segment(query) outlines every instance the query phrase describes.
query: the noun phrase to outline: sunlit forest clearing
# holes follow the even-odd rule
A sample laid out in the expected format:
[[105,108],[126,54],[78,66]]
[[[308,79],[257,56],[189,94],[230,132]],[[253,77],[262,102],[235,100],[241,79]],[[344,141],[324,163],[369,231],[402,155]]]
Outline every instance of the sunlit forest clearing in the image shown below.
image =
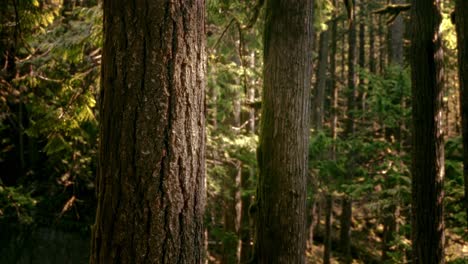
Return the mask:
[[413,263],[417,264],[468,263],[468,1],[464,0],[254,0],[120,1],[104,0],[2,0],[0,9],[0,264],[45,263],[188,263],[240,264],[255,263]]

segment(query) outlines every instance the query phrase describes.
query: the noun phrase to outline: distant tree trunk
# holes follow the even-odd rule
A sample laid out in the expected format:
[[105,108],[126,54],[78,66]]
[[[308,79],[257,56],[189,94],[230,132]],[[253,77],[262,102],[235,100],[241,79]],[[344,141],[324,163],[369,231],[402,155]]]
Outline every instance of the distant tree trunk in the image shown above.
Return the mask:
[[[368,53],[369,59],[368,57],[369,63],[369,71],[372,73],[376,73],[376,69],[375,50],[375,44],[376,40],[375,33],[375,24],[374,26],[375,21],[374,16],[371,16],[369,26],[369,55]],[[372,86],[370,85],[369,85],[370,87]]]
[[444,234],[443,201],[444,157],[444,150],[442,118],[443,76],[443,53],[439,31],[439,26],[441,22],[440,1],[413,0],[411,11],[411,50],[410,55],[412,82],[412,121],[413,125],[412,144],[412,263],[421,264],[444,263]]
[[[368,5],[362,0],[359,3],[359,12],[360,16],[359,27],[359,48],[358,61],[360,72],[365,69],[366,64],[365,47],[365,39],[366,29],[365,24],[367,13],[366,6]],[[358,85],[357,107],[362,113],[365,109],[366,85],[366,80],[363,74],[359,73],[358,76],[358,80],[359,86]]]
[[313,118],[313,126],[316,131],[323,129],[324,115],[325,93],[327,81],[328,52],[329,46],[329,30],[326,30],[320,33],[319,50],[319,54],[317,74],[315,89],[315,93],[314,97],[312,114]]
[[[354,22],[350,25],[348,37],[348,76],[347,99],[348,100],[347,119],[345,126],[345,138],[351,138],[355,132],[355,117],[357,93],[357,79],[355,67],[357,61],[356,52],[357,45],[356,30],[356,22]],[[351,263],[351,233],[352,211],[352,202],[350,197],[344,197],[342,200],[342,212],[340,218],[341,229],[340,230],[340,247],[344,257],[344,263]],[[355,164],[353,154],[350,152],[348,159],[348,170],[345,176],[345,182],[351,182]],[[355,16],[352,20],[355,21]]]
[[326,210],[325,219],[325,231],[324,244],[323,263],[326,264],[330,264],[331,253],[332,245],[332,224],[333,218],[332,214],[333,210],[333,199],[332,194],[328,193],[325,198],[325,212]]
[[[375,48],[377,47],[377,42],[378,38],[376,34],[378,32],[375,27],[376,27],[376,21],[377,22],[374,14],[371,14],[369,20],[370,18],[369,29],[369,42],[368,59],[369,71],[372,75],[377,73],[377,65],[376,52],[379,50]],[[371,77],[368,81],[367,90],[367,94],[371,94],[375,84],[373,82]],[[377,122],[374,120],[369,124],[371,124],[373,129],[375,130],[377,126]],[[368,7],[369,9],[372,7]]]
[[378,32],[379,48],[378,53],[379,73],[383,73],[384,72],[385,64],[385,50],[386,44],[385,39],[386,41],[385,34],[386,36],[384,29],[386,28],[382,25],[384,25],[384,20],[383,22],[382,16],[378,16]]
[[464,0],[457,0],[455,8],[456,12],[455,16],[458,45],[459,80],[460,94],[460,107],[462,119],[462,125],[463,147],[464,150],[463,155],[464,176],[465,196],[465,205],[467,224],[468,222],[468,1]]
[[[337,19],[336,15],[332,18],[330,32],[331,30],[330,56],[329,54],[330,67],[329,69],[330,77],[330,81],[329,83],[332,91],[331,94],[332,95],[331,102],[331,136],[333,140],[331,152],[331,156],[332,160],[336,160],[336,150],[335,141],[337,137],[338,109],[338,88],[336,80],[336,71],[337,27]],[[333,218],[332,214],[333,210],[333,198],[330,190],[326,195],[325,200],[325,232],[324,243],[323,264],[330,264],[331,253],[332,247],[332,224]],[[337,4],[337,0],[332,0],[335,7]],[[332,180],[328,183],[331,184]]]
[[[249,212],[249,208],[251,204],[251,194],[242,193],[241,219],[241,223],[239,232],[240,244],[240,252],[239,263],[243,264],[248,262],[251,257],[252,248],[251,244],[251,226]],[[241,184],[243,192],[244,191],[248,190],[251,185],[249,178],[253,177],[252,173],[252,169],[250,170],[243,170],[242,173]]]
[[[342,34],[341,43],[341,48],[341,72],[340,76],[342,83],[344,83],[346,78],[346,48],[345,50],[346,44],[347,34]],[[346,28],[347,26],[346,22],[344,19],[342,22],[342,28]]]
[[264,37],[264,85],[262,107],[262,117],[260,139],[260,145],[258,149],[258,158],[260,171],[257,194],[258,214],[256,224],[256,230],[255,263],[305,263],[306,229],[306,180],[308,169],[309,113],[309,99],[311,79],[312,15],[313,0],[292,1],[284,0],[269,0],[267,4]]
[[[251,205],[252,196],[245,191],[252,189],[251,179],[255,178],[256,168],[250,165],[248,170],[243,170],[241,181],[242,193],[241,225],[240,228],[240,263],[244,264],[250,260],[252,252],[252,247],[251,242],[252,234],[251,229],[252,225],[250,220],[249,209]],[[255,134],[256,125],[255,118],[255,108],[251,107],[248,112],[248,123],[249,121],[248,130],[248,134]],[[255,85],[255,79],[253,79],[248,90],[248,102],[255,103],[255,96],[256,92]],[[252,52],[250,56],[250,68],[254,70],[256,63],[255,56],[255,52]]]
[[98,201],[96,220],[93,230],[90,263],[203,263],[203,213],[205,201],[204,168],[205,123],[204,118],[204,80],[205,66],[204,1],[129,1],[119,2],[104,0],[104,43],[102,61],[102,86],[100,98],[101,125],[97,187]]
[[[403,14],[399,14],[393,22],[390,27],[391,36],[390,53],[390,63],[396,64],[402,66],[403,64],[404,55],[403,48],[404,32],[405,26],[404,28]],[[403,0],[393,0],[393,4],[403,4],[406,2]]]
[[[397,66],[403,68],[404,57],[403,55],[404,23],[402,14],[399,14],[390,27],[390,36],[389,55],[390,65]],[[383,226],[384,224],[382,239],[382,262],[387,261],[389,258],[388,252],[390,249],[390,245],[394,239],[394,235],[398,228],[396,217],[398,211],[398,207],[395,203],[388,207],[388,211],[383,218]],[[399,142],[401,138],[401,125],[393,127],[388,127],[385,129],[387,140],[390,142],[394,141]],[[400,96],[393,102],[395,105],[399,104],[403,104],[404,97]],[[393,4],[402,4],[406,1],[400,0],[394,0]],[[388,188],[392,188],[395,186],[387,186]]]
[[[241,190],[242,164],[240,160],[235,159],[225,165],[231,169],[229,171],[230,177],[224,181],[224,193],[228,194],[224,196],[224,225],[225,231],[229,238],[223,240],[223,252],[221,262],[222,264],[238,263],[238,249],[241,212]],[[233,97],[232,106],[232,119],[227,122],[229,127],[233,127],[232,132],[235,135],[239,135],[241,123],[241,90],[234,87],[232,96]],[[232,59],[240,68],[242,58],[236,57]],[[239,79],[235,79],[235,87],[239,87],[240,81]]]
[[[319,48],[319,54],[317,68],[315,91],[313,98],[311,111],[312,113],[312,126],[316,132],[321,131],[323,127],[325,111],[324,107],[325,105],[325,96],[327,80],[327,74],[329,42],[329,30],[325,30],[320,33]],[[308,185],[312,187],[313,194],[311,204],[308,209],[310,213],[308,224],[308,247],[310,248],[313,243],[314,232],[320,221],[320,206],[319,197],[316,191],[318,188],[317,184],[313,184],[316,182],[315,176],[310,175],[309,179],[313,183]],[[317,159],[324,158],[322,157],[314,157]]]

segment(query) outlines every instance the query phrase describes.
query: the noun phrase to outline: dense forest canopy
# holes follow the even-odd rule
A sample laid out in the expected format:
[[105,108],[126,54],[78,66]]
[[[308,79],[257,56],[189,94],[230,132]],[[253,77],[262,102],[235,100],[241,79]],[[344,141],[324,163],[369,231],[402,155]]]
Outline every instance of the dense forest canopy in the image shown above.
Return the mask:
[[468,263],[468,248],[468,2],[464,0],[374,0],[253,0],[130,1],[118,4],[110,0],[5,0],[0,2],[0,257],[2,263],[89,263],[126,262],[159,263]]

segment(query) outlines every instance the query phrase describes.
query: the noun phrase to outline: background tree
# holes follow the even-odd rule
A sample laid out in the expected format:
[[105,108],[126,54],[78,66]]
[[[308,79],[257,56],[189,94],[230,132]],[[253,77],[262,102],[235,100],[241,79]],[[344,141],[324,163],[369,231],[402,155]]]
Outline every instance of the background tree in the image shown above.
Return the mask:
[[97,182],[98,204],[92,244],[91,263],[128,262],[145,263],[201,263],[203,258],[203,213],[205,201],[204,194],[204,147],[205,143],[204,102],[205,47],[204,32],[204,0],[180,2],[157,2],[123,3],[116,5],[111,1],[104,1],[104,37],[101,98],[100,107],[101,121],[99,169]]
[[429,2],[420,0],[412,1],[411,14],[411,54],[410,58],[412,82],[412,121],[413,125],[412,136],[412,241],[412,263],[444,263],[444,247],[443,184],[445,172],[444,167],[444,139],[442,121],[442,104],[444,76],[443,71],[443,58],[442,41],[439,31],[441,20],[440,1]]
[[460,105],[462,128],[463,150],[463,168],[465,195],[465,204],[466,219],[468,224],[468,102],[467,104],[468,96],[468,24],[468,2],[457,0],[455,3],[455,20],[458,44],[458,57],[460,100]]
[[274,0],[268,0],[266,8],[266,16],[264,36],[264,86],[262,106],[262,116],[260,138],[260,145],[258,149],[258,159],[260,171],[257,195],[257,209],[255,255],[257,263],[305,263],[305,244],[306,240],[305,221],[307,161],[309,130],[309,94],[311,79],[312,11],[313,1],[309,0],[298,1]]
[[[356,70],[357,58],[356,54],[357,50],[356,25],[356,17],[355,12],[351,12],[348,40],[347,85],[346,93],[347,97],[347,117],[345,127],[345,133],[344,138],[351,139],[355,136],[356,124],[355,120],[357,111],[357,97],[358,93],[357,86],[357,77]],[[341,229],[340,230],[340,247],[344,255],[344,263],[351,263],[351,235],[352,213],[352,202],[351,197],[344,196],[342,200],[342,212],[340,218]],[[355,153],[351,151],[348,153],[349,157],[347,167],[348,169],[345,175],[345,182],[350,183],[353,177],[355,166]],[[355,5],[355,1],[353,0],[353,5]]]

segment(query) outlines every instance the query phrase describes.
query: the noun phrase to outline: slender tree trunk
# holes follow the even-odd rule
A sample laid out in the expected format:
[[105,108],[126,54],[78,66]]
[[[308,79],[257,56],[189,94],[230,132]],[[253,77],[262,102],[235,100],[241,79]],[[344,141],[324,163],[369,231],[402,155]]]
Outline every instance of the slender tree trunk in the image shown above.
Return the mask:
[[[252,234],[251,229],[252,225],[250,220],[249,209],[251,205],[252,196],[246,192],[246,191],[252,188],[251,179],[255,178],[255,173],[256,169],[254,166],[250,166],[248,170],[244,170],[242,175],[241,184],[243,193],[242,194],[241,224],[240,231],[240,263],[244,264],[250,260],[252,253],[252,247],[251,242]],[[251,107],[248,113],[248,133],[254,135],[256,127],[255,116],[255,108]],[[255,85],[255,79],[253,79],[250,84],[247,97],[249,102],[255,102],[255,96],[256,92]],[[253,51],[250,56],[250,68],[254,69],[256,64],[255,55]]]
[[[312,109],[312,125],[315,131],[321,131],[323,127],[325,111],[324,107],[325,105],[325,94],[327,82],[327,77],[329,34],[329,29],[320,33],[318,65],[317,69],[315,90],[315,95],[313,96]],[[316,191],[318,188],[317,184],[310,184],[314,194],[312,197],[311,205],[308,211],[310,211],[310,220],[308,230],[309,235],[308,238],[308,248],[312,248],[313,242],[314,232],[320,221],[320,201]],[[311,175],[309,179],[314,183],[317,180]],[[314,157],[317,159],[324,158],[322,157]]]
[[443,206],[444,152],[442,117],[443,78],[443,53],[439,31],[439,26],[441,22],[440,0],[431,1],[421,0],[413,0],[411,11],[411,51],[410,55],[412,82],[412,115],[413,119],[412,152],[412,263],[421,264],[444,263],[444,229]]
[[463,157],[465,197],[465,205],[467,224],[468,222],[468,1],[464,0],[456,0],[455,16],[458,45],[459,80],[460,94],[460,107],[462,119],[463,153]]
[[[390,27],[389,58],[391,65],[396,66],[403,67],[403,52],[404,22],[401,13],[394,21]],[[389,210],[383,218],[383,226],[384,224],[382,243],[382,261],[387,261],[389,258],[388,252],[390,249],[390,245],[394,239],[394,235],[398,228],[396,217],[396,213],[398,210],[398,205],[394,204],[394,205],[389,206]],[[387,140],[390,142],[394,141],[399,142],[401,133],[401,124],[397,127],[390,127],[386,128],[386,132]],[[403,104],[403,97],[397,97],[398,101],[392,102],[395,104]],[[393,4],[401,4],[405,1],[399,0],[395,0]],[[392,188],[396,186],[386,186]]]
[[325,94],[327,79],[328,54],[329,46],[329,30],[321,32],[320,36],[319,49],[319,56],[316,83],[312,114],[313,112],[313,126],[316,131],[323,129],[324,116]]
[[104,38],[100,103],[101,125],[97,187],[98,195],[98,206],[93,233],[90,263],[203,263],[203,213],[205,200],[204,157],[205,136],[204,131],[204,80],[205,66],[204,1],[159,1],[119,2],[104,0]]
[[382,18],[382,16],[378,16],[378,33],[379,45],[379,49],[378,53],[379,55],[378,59],[379,67],[379,73],[383,74],[382,73],[384,72],[385,64],[385,49],[386,45],[385,40],[386,40],[385,35],[385,27],[383,26],[384,22]]
[[[366,32],[365,21],[367,14],[366,5],[368,5],[362,0],[359,3],[359,12],[360,16],[359,27],[359,49],[358,62],[360,71],[364,70],[366,62],[365,49],[365,34]],[[357,107],[362,113],[365,109],[366,85],[364,75],[359,73],[358,76],[358,84],[359,82],[358,90],[357,103]]]
[[[242,196],[241,219],[241,224],[239,233],[240,243],[240,252],[239,263],[243,264],[248,262],[250,260],[251,256],[252,247],[250,243],[251,243],[251,225],[249,217],[249,207],[251,204],[251,198],[250,194],[243,193]],[[253,177],[251,169],[242,171],[241,185],[243,191],[247,190],[251,186],[249,178]]]
[[333,206],[333,198],[331,194],[329,192],[326,196],[325,204],[326,202],[325,209],[326,213],[325,218],[325,231],[324,244],[323,263],[326,264],[330,264],[331,253],[332,245],[332,224],[333,218],[332,214]]
[[284,0],[270,0],[267,2],[264,41],[264,85],[262,107],[262,117],[260,139],[260,145],[258,149],[258,158],[260,171],[257,195],[258,216],[256,223],[256,263],[305,263],[306,229],[306,180],[308,169],[309,113],[310,88],[311,80],[312,14],[313,0],[292,1]]
[[[390,42],[390,63],[396,64],[402,66],[404,58],[403,46],[404,34],[405,27],[404,26],[403,16],[401,13],[393,22],[390,27],[391,37]],[[394,4],[402,4],[406,2],[403,0],[393,0]]]
[[[341,43],[341,66],[341,82],[344,83],[346,78],[346,49],[345,49],[347,41],[346,42],[348,34],[342,34]],[[343,19],[342,23],[342,27],[343,29],[346,28],[346,23]]]
[[376,40],[375,33],[375,24],[374,26],[375,21],[374,16],[371,16],[369,26],[369,55],[368,53],[369,59],[368,57],[369,63],[369,71],[372,73],[376,73],[376,69],[375,50],[375,44]]
[[[356,30],[356,22],[353,22],[350,26],[348,40],[348,82],[347,99],[348,101],[347,118],[345,130],[345,138],[352,138],[355,132],[355,117],[357,93],[357,79],[355,67],[357,61],[356,52],[357,45]],[[351,263],[351,233],[352,211],[352,202],[350,197],[344,197],[342,200],[342,213],[340,217],[341,228],[340,231],[340,245],[344,258],[344,263]],[[352,178],[354,167],[354,158],[352,153],[350,153],[348,159],[348,171],[345,175],[345,181],[350,182]],[[355,21],[355,16],[352,20]]]
[[[223,240],[223,253],[221,263],[225,264],[236,263],[239,261],[238,247],[240,238],[239,235],[241,216],[241,188],[242,164],[240,160],[233,160],[233,163],[226,164],[226,166],[230,167],[230,178],[224,182],[224,189],[227,194],[224,198],[224,226],[226,234],[229,234],[229,239]],[[232,120],[229,120],[228,125],[234,127],[232,133],[235,135],[239,135],[241,123],[241,90],[235,88],[233,93],[232,110]],[[233,59],[239,67],[241,65],[240,58],[236,57]],[[234,84],[237,88],[240,83],[240,79],[236,79]]]
[[[329,73],[330,71],[330,85],[332,90],[331,109],[331,135],[333,142],[332,144],[331,155],[332,160],[336,160],[336,147],[335,142],[337,137],[338,109],[338,88],[336,80],[336,52],[337,44],[336,46],[337,38],[337,19],[335,14],[332,20],[330,29],[331,33],[330,54],[329,58],[330,64]],[[325,234],[324,243],[323,264],[330,264],[331,255],[332,249],[332,224],[333,218],[332,214],[333,210],[333,198],[330,190],[326,195],[325,218]],[[336,0],[332,0],[335,7],[337,3]],[[331,184],[332,180],[328,183]]]

